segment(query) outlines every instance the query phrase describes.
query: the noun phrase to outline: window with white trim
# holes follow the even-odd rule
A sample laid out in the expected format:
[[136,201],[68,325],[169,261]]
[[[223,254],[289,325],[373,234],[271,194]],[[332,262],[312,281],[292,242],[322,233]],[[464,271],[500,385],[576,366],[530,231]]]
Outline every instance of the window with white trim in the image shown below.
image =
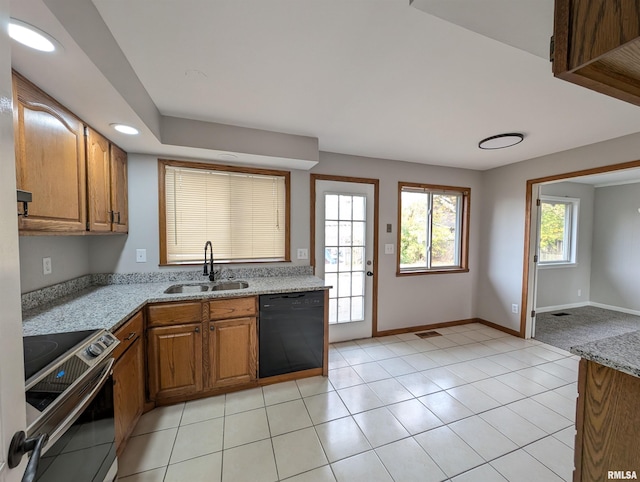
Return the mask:
[[212,240],[215,262],[268,262],[289,260],[289,172],[271,170],[234,167],[200,163],[159,160],[160,206],[160,265],[166,265],[203,263],[205,241]]
[[468,271],[468,234],[470,189],[461,187],[439,186],[400,182],[399,185],[398,274],[428,274],[432,273]]
[[573,198],[546,196],[540,196],[540,207],[539,264],[549,266],[576,263],[576,250],[577,242],[579,199]]

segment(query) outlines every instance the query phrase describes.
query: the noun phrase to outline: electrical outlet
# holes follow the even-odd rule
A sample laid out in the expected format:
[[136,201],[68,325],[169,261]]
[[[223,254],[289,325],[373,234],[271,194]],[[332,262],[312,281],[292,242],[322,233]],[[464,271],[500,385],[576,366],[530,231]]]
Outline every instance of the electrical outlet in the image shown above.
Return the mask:
[[146,249],[136,249],[136,262],[139,263],[146,263],[147,260],[146,255]]
[[301,249],[297,249],[297,259],[308,259],[308,250],[305,248],[299,248]]
[[47,275],[52,273],[52,262],[50,257],[46,257],[42,259],[43,263],[43,275]]
[[394,244],[385,244],[385,254],[394,254]]
[[512,303],[511,308],[512,313],[517,314],[519,312],[519,308],[518,304],[513,304]]

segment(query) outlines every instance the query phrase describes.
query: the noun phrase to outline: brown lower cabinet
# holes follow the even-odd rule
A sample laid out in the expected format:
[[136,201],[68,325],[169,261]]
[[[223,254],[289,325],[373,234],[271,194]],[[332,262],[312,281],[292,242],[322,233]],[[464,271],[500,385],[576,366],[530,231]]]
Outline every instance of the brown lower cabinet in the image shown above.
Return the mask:
[[184,324],[173,326],[168,326],[148,329],[148,342],[149,391],[151,400],[157,400],[191,395],[202,390],[202,336],[201,323],[195,324]]
[[138,312],[121,328],[114,333],[121,342],[114,352],[115,362],[113,370],[115,421],[115,432],[116,448],[118,455],[122,452],[128,439],[143,411],[145,400],[145,380],[144,357],[143,316],[142,312]]
[[257,372],[256,317],[245,317],[236,319],[213,321],[209,322],[209,362],[210,370],[209,387],[221,387],[247,383],[255,380]]
[[[256,327],[257,297],[245,297],[236,299],[152,304],[147,307],[148,325],[147,333],[148,345],[147,355],[149,399],[156,403],[169,403],[214,393],[255,383],[257,378],[257,342]],[[209,334],[203,337],[205,331]]]
[[578,385],[578,399],[576,417],[577,430],[575,448],[575,462],[574,481],[603,481],[613,478],[636,478],[640,470],[640,450],[638,450],[638,431],[640,427],[640,412],[637,407],[640,396],[640,378],[619,371],[582,358],[580,362]]

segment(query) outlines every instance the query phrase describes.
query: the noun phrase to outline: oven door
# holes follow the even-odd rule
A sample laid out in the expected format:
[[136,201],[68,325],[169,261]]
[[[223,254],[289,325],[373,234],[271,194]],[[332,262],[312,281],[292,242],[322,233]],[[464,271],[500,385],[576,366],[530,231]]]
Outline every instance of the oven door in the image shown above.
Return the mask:
[[58,424],[50,434],[50,440],[46,447],[38,465],[36,481],[45,482],[93,482],[114,481],[117,469],[117,461],[116,457],[112,371],[113,359],[106,361],[98,375],[80,388],[82,399],[70,412],[62,422]]

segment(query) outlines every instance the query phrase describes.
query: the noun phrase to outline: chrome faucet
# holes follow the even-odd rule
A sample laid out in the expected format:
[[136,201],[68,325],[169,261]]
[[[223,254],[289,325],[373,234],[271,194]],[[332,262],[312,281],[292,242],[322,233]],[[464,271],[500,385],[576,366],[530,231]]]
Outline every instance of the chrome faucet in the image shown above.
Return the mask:
[[[211,282],[215,281],[214,263],[213,252],[213,247],[211,241],[207,241],[204,248],[204,266],[203,275],[206,276],[208,275]],[[210,252],[209,269],[207,263],[207,248],[210,248]]]

